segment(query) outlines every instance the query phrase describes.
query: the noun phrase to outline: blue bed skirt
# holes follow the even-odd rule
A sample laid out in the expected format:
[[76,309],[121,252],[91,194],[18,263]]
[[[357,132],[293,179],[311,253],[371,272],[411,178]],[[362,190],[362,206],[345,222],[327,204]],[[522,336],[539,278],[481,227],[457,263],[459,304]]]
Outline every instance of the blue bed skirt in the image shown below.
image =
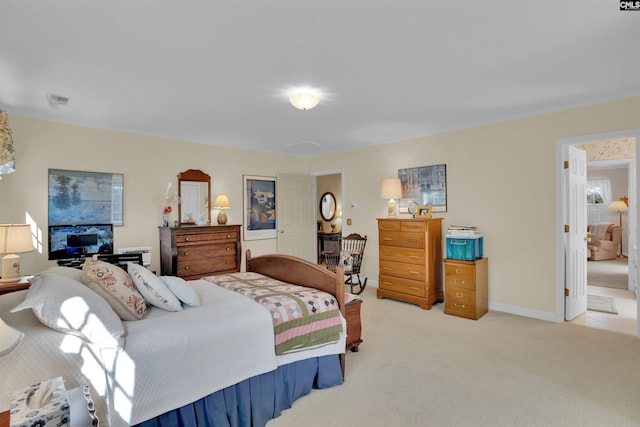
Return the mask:
[[313,388],[321,389],[341,385],[343,381],[339,355],[333,355],[308,359],[281,366],[277,369],[248,379],[207,396],[197,401],[166,413],[137,425],[136,427],[254,427],[264,427],[269,420],[278,417],[283,410],[290,408],[295,400],[310,393]]

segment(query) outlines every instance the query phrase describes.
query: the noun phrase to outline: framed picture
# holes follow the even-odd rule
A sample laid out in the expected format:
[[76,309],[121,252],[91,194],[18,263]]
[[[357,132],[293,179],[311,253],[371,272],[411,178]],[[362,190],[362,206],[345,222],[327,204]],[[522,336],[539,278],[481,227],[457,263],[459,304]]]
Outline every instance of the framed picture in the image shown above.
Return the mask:
[[416,203],[420,206],[432,206],[432,212],[447,212],[447,206],[446,164],[404,169],[398,169],[398,176],[401,182],[403,196],[399,204],[399,210],[406,213],[411,203]]
[[63,225],[104,224],[108,223],[119,226],[123,226],[123,174],[104,173],[53,169],[48,169],[48,225]]
[[418,206],[416,209],[416,217],[431,218],[432,216],[432,206],[426,205],[424,206]]
[[244,214],[245,218],[243,230],[244,240],[249,240],[272,239],[277,238],[276,201],[276,178],[247,175],[243,175]]

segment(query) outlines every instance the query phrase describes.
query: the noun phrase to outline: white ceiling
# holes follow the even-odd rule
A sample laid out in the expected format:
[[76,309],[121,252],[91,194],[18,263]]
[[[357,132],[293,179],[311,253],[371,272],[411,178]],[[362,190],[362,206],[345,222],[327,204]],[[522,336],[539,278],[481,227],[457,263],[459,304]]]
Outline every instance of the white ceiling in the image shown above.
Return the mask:
[[[281,1],[257,0],[0,0],[0,107],[12,114],[54,121],[210,144],[308,157],[359,148],[601,102],[640,95],[640,12],[621,12],[617,0],[425,0],[421,1],[309,0]],[[306,84],[323,92],[319,107],[301,112],[287,103],[289,89]],[[48,106],[47,92],[71,98],[70,104],[55,110]]]

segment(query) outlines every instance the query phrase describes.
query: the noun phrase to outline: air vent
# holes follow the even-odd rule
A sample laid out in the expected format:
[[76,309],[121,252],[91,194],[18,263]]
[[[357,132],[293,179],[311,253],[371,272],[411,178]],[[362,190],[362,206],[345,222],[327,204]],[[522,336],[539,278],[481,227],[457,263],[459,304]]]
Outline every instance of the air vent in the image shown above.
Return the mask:
[[68,97],[65,97],[60,95],[48,93],[46,96],[48,102],[51,108],[55,109],[56,110],[58,109],[60,105],[65,106],[67,106],[70,100]]

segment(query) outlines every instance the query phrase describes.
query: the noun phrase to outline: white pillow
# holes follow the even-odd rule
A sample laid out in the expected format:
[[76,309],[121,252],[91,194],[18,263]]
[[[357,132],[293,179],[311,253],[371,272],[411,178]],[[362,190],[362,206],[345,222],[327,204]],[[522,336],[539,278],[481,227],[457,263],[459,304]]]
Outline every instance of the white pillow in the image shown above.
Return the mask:
[[159,308],[169,311],[181,311],[182,307],[178,299],[169,289],[162,280],[145,267],[135,263],[127,262],[127,270],[140,294],[144,297],[146,302],[151,304]]
[[70,267],[62,266],[52,266],[41,273],[53,273],[66,276],[80,282],[82,281],[82,270]]
[[202,304],[199,296],[195,289],[185,280],[176,276],[162,276],[161,279],[174,295],[181,301],[187,305],[192,306],[199,306]]
[[31,284],[25,300],[10,312],[16,312],[30,308],[41,323],[55,330],[65,333],[73,334],[102,348],[115,348],[124,346],[125,338],[125,332],[123,324],[108,302],[83,284],[64,275],[48,272],[44,272],[30,280]]

